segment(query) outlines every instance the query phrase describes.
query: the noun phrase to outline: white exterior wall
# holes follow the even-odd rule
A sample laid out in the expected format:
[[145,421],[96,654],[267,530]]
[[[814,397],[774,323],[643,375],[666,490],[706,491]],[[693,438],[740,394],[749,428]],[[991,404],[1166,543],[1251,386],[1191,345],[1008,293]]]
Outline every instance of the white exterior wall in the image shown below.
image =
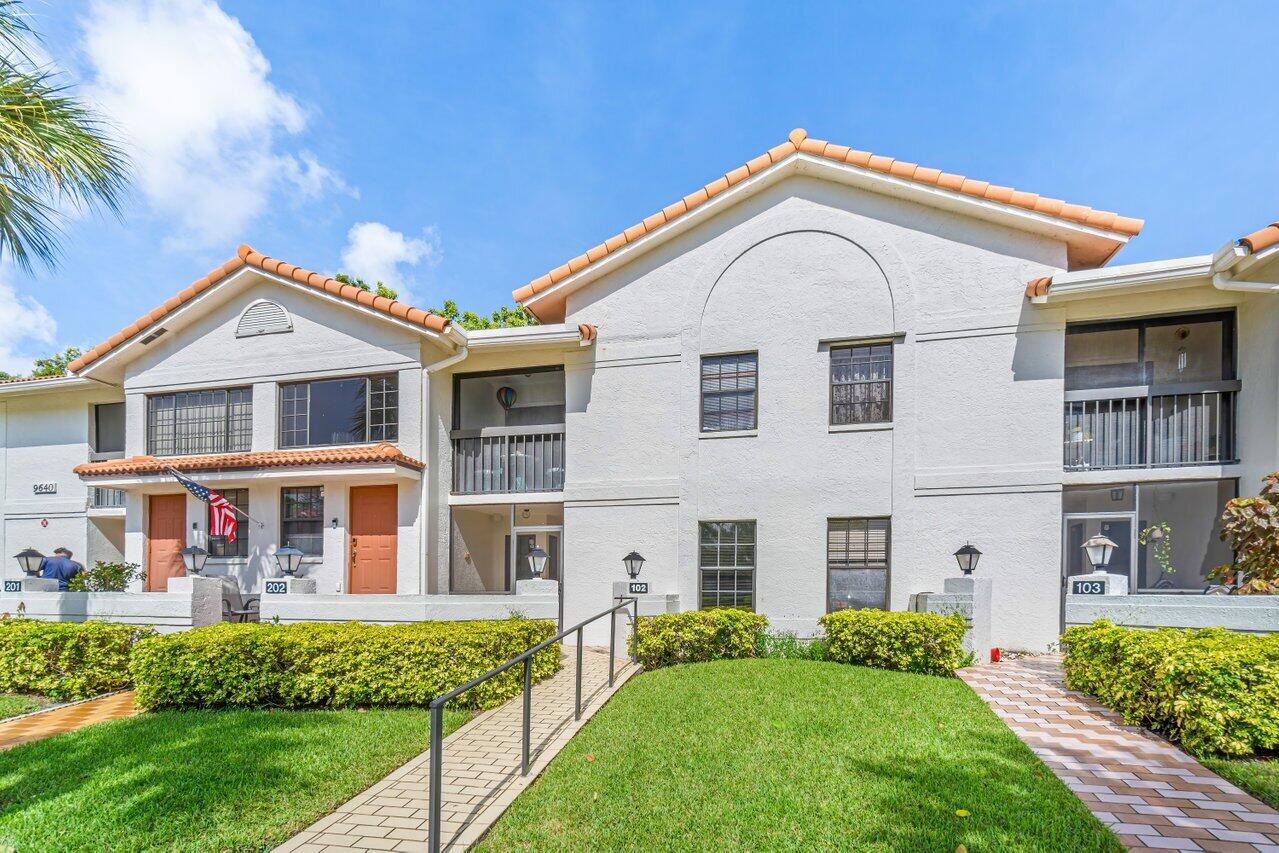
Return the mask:
[[[30,546],[48,555],[60,545],[72,549],[76,559],[88,565],[94,560],[117,560],[120,552],[101,529],[109,529],[111,520],[103,520],[103,528],[97,530],[86,512],[88,489],[70,469],[89,459],[93,404],[118,402],[121,398],[117,390],[107,387],[95,390],[69,390],[58,393],[15,396],[0,401],[0,556],[3,566],[0,573],[5,578],[22,577],[13,555]],[[56,494],[34,494],[35,484],[56,484]]]
[[[1041,649],[1056,638],[1059,609],[1063,325],[1027,309],[1021,294],[1026,280],[1065,265],[1065,245],[992,225],[798,177],[783,182],[569,296],[567,321],[597,324],[601,339],[582,364],[569,364],[566,505],[566,622],[603,609],[624,554],[635,547],[649,559],[643,572],[652,592],[677,592],[684,609],[698,604],[697,524],[701,519],[757,521],[756,607],[778,628],[810,633],[826,607],[825,519],[852,516],[891,516],[890,604],[904,610],[912,593],[941,589],[943,579],[957,572],[951,552],[969,540],[986,552],[979,571],[994,579],[996,645]],[[828,425],[829,340],[894,336],[894,418],[886,427],[841,431]],[[750,434],[728,437],[698,433],[700,355],[747,350],[759,351],[759,427]]]

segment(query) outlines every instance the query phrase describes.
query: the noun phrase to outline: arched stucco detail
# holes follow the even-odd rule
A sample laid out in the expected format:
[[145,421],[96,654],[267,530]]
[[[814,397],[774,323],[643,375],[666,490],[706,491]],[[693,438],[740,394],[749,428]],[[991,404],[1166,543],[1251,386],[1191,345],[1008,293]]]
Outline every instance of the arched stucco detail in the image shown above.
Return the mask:
[[793,328],[796,337],[814,341],[842,337],[856,337],[890,333],[896,329],[893,291],[880,265],[862,246],[842,235],[808,228],[775,234],[755,243],[732,260],[715,280],[703,303],[699,326],[702,349],[716,350],[720,345],[735,346],[734,340],[770,341],[779,338],[775,331],[779,325]]

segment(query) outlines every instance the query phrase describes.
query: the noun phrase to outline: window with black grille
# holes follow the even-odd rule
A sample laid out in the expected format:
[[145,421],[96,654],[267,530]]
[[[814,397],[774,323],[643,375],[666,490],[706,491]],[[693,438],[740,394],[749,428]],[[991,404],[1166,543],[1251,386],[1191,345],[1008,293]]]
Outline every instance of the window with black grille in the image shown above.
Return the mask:
[[758,353],[752,352],[727,355],[703,356],[701,362],[700,396],[701,400],[701,428],[702,432],[755,429],[757,425]]
[[868,608],[887,609],[890,522],[888,518],[829,518],[827,537],[828,611],[849,608],[864,609]]
[[756,554],[756,523],[752,521],[699,522],[700,608],[727,607],[754,610],[754,585]]
[[397,376],[393,375],[347,378],[285,384],[280,385],[280,446],[286,448],[360,443],[398,440],[398,393]]
[[831,403],[830,421],[831,425],[847,425],[890,422],[892,417],[892,344],[887,342],[867,345],[832,347],[830,351],[831,381],[830,399]]
[[155,395],[148,398],[147,413],[147,453],[156,456],[174,456],[247,451],[251,448],[252,420],[252,388],[233,388]]
[[321,486],[303,487],[289,487],[282,489],[281,530],[281,542],[300,550],[307,556],[323,555],[324,494]]
[[[240,523],[235,542],[228,542],[225,536],[209,535],[209,555],[213,557],[247,557],[247,539],[248,525]],[[242,522],[249,510],[248,489],[221,489],[218,493],[237,509],[237,519]],[[212,531],[211,507],[210,512],[206,513],[207,529]]]

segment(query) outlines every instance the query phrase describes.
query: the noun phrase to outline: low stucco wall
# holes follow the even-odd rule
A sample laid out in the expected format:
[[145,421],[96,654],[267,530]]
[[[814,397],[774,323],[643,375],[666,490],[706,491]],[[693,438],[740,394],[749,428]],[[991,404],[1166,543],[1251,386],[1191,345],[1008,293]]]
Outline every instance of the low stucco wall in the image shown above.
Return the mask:
[[1066,626],[1088,624],[1098,619],[1106,619],[1118,625],[1143,628],[1167,627],[1186,628],[1220,627],[1254,633],[1279,632],[1279,596],[1139,595],[1090,596],[1067,595],[1066,600]]
[[513,612],[532,619],[558,619],[558,595],[347,595],[263,594],[261,601],[260,621],[269,622],[277,619],[282,623],[315,621],[326,622],[358,621],[380,624],[390,624],[436,620],[491,620],[508,618]]
[[222,622],[222,583],[219,579],[201,578],[175,578],[170,581],[170,591],[161,593],[101,592],[38,592],[28,591],[0,594],[0,613],[17,614],[23,604],[26,618],[50,621],[79,622],[94,620],[126,624],[151,626],[163,634]]

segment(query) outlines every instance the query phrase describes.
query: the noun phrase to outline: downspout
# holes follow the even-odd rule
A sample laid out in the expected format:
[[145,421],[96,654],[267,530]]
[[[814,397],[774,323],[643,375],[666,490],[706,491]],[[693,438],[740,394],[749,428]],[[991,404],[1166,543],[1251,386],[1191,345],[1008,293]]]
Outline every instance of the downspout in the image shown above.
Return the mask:
[[[462,361],[470,354],[465,332],[450,325],[447,331],[453,339],[457,347],[451,355],[425,366],[421,410],[424,451],[432,433],[430,415],[431,375]],[[430,453],[423,453],[427,458],[427,478],[422,489],[420,512],[420,518],[425,520],[430,518],[430,498],[433,488],[433,482],[431,478]],[[425,547],[423,557],[424,567],[418,578],[418,595],[426,595],[429,586],[427,573],[432,567],[427,556],[432,548]],[[424,537],[429,534],[430,525],[428,521]]]

